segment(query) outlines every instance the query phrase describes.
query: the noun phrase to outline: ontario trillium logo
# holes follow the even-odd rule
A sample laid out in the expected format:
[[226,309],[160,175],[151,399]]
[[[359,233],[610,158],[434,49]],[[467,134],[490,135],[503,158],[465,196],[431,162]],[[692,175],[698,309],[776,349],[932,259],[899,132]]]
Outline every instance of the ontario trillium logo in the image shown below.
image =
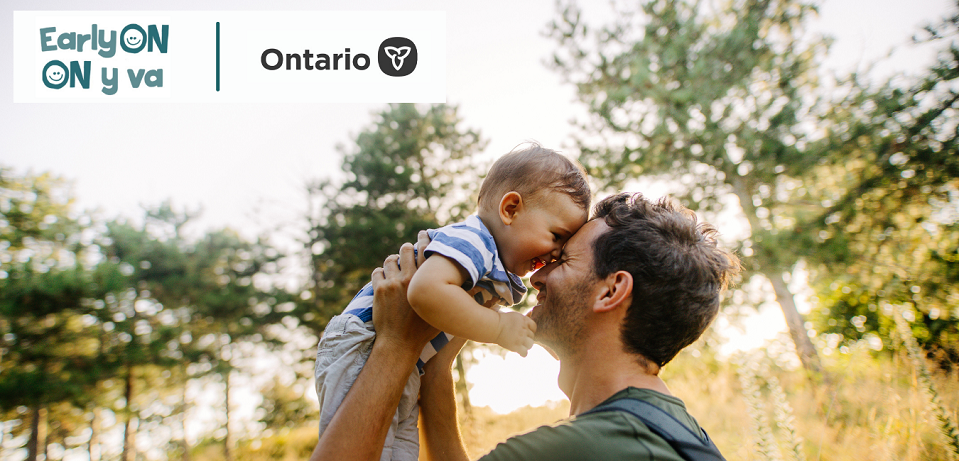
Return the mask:
[[393,67],[398,72],[402,67],[406,57],[411,53],[411,47],[405,46],[400,48],[392,47],[383,47],[388,57],[392,59],[392,63]]
[[412,41],[404,37],[392,37],[383,41],[380,45],[378,53],[378,63],[382,72],[390,76],[399,77],[411,74],[416,68],[418,57],[416,46]]

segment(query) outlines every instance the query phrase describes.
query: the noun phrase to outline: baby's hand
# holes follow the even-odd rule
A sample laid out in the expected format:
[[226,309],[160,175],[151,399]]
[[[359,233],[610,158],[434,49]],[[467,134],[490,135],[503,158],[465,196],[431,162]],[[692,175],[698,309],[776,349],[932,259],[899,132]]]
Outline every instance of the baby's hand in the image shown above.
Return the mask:
[[536,323],[529,318],[517,312],[499,312],[499,332],[495,342],[497,344],[512,351],[519,353],[522,357],[526,357],[529,350],[533,345],[533,337],[536,330]]

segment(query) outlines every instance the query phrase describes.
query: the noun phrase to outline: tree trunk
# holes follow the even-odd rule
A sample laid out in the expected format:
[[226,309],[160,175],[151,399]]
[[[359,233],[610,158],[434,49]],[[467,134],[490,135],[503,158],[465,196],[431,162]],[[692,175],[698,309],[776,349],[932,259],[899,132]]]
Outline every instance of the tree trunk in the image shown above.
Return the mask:
[[27,461],[37,461],[38,457],[40,418],[40,404],[38,403],[33,406],[32,412],[30,437],[27,446],[28,452]]
[[88,444],[88,454],[91,461],[101,461],[101,448],[99,443],[100,421],[99,415],[100,409],[95,407],[93,410],[93,416],[90,424],[91,434]]
[[[180,409],[180,420],[183,437],[181,444],[183,452],[182,461],[191,461],[190,448],[187,438],[187,432],[186,425],[188,406],[186,393],[188,380],[185,379],[182,387],[182,395]],[[185,370],[182,376],[186,376]]]
[[39,418],[38,437],[39,448],[38,452],[42,452],[44,461],[49,459],[48,452],[49,442],[48,437],[49,439],[48,412],[46,408],[40,408],[38,414]]
[[771,281],[776,295],[777,301],[781,307],[792,339],[801,362],[805,369],[817,373],[821,373],[822,369],[818,355],[807,333],[804,320],[796,307],[793,296],[783,278],[781,273],[765,273],[764,275]]
[[462,358],[462,352],[456,356],[455,364],[459,378],[455,386],[456,391],[461,397],[463,405],[464,413],[469,419],[472,419],[472,406],[469,398],[468,387],[465,376],[465,367]]
[[[760,270],[772,284],[777,300],[781,307],[792,339],[796,348],[797,353],[803,366],[809,372],[820,374],[822,369],[818,354],[809,337],[802,318],[797,309],[793,296],[785,282],[780,271],[767,267],[761,267]],[[726,173],[734,192],[738,198],[742,209],[751,227],[751,233],[761,228],[756,213],[756,207],[753,203],[751,194],[742,177],[735,173]],[[757,251],[762,251],[760,247]]]
[[133,397],[133,372],[132,367],[129,367],[126,377],[125,388],[126,407],[125,412],[126,418],[126,422],[124,426],[123,443],[123,447],[121,457],[121,461],[134,461],[135,457],[135,431],[133,417],[133,411],[131,410]]
[[[92,417],[90,425],[91,431],[91,435],[88,444],[88,454],[90,461],[100,461],[102,458],[102,448],[99,443],[100,425],[100,409],[98,405],[98,399],[94,398],[93,402]],[[101,330],[98,339],[98,357],[106,357],[105,344],[103,330]],[[98,379],[95,385],[95,391],[99,396],[101,382]]]
[[230,376],[231,372],[227,371],[225,374],[225,406],[226,420],[225,425],[226,433],[224,441],[224,459],[227,461],[233,461],[230,445],[231,436],[230,431]]

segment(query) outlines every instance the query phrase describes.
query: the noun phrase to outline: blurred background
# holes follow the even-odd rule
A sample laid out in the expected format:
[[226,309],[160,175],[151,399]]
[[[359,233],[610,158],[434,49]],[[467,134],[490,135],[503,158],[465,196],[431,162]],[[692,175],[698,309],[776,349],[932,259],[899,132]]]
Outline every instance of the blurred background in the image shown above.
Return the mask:
[[[815,3],[786,0],[670,0],[596,3],[539,1],[457,4],[435,1],[373,2],[348,7],[332,2],[231,2],[233,10],[437,10],[447,12],[447,103],[442,105],[284,104],[17,104],[8,91],[0,102],[0,459],[129,460],[305,460],[316,441],[316,401],[311,374],[316,343],[328,319],[341,311],[377,265],[423,228],[437,227],[471,214],[478,186],[492,160],[531,139],[576,158],[588,168],[597,198],[622,190],[673,196],[723,231],[724,242],[742,257],[748,272],[728,294],[714,328],[664,369],[663,377],[730,459],[956,459],[959,455],[959,158],[956,154],[959,3],[943,0],[826,0]],[[568,406],[555,384],[558,365],[539,347],[525,360],[494,346],[469,344],[456,362],[457,391],[468,449],[477,457],[508,436],[567,416]],[[9,2],[0,13],[9,25],[15,10],[130,10],[128,2]],[[138,10],[221,10],[223,4],[172,1],[136,3]],[[12,88],[12,34],[0,34],[0,87]]]

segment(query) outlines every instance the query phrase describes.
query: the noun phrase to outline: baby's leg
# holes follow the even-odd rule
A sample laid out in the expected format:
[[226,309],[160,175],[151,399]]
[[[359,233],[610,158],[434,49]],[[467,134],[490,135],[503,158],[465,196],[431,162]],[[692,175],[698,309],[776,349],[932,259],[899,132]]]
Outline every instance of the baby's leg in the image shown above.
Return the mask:
[[363,321],[354,315],[344,314],[335,317],[330,320],[319,343],[315,368],[315,383],[320,406],[320,418],[319,433],[322,434],[353,384],[369,356],[376,333],[366,326]]

